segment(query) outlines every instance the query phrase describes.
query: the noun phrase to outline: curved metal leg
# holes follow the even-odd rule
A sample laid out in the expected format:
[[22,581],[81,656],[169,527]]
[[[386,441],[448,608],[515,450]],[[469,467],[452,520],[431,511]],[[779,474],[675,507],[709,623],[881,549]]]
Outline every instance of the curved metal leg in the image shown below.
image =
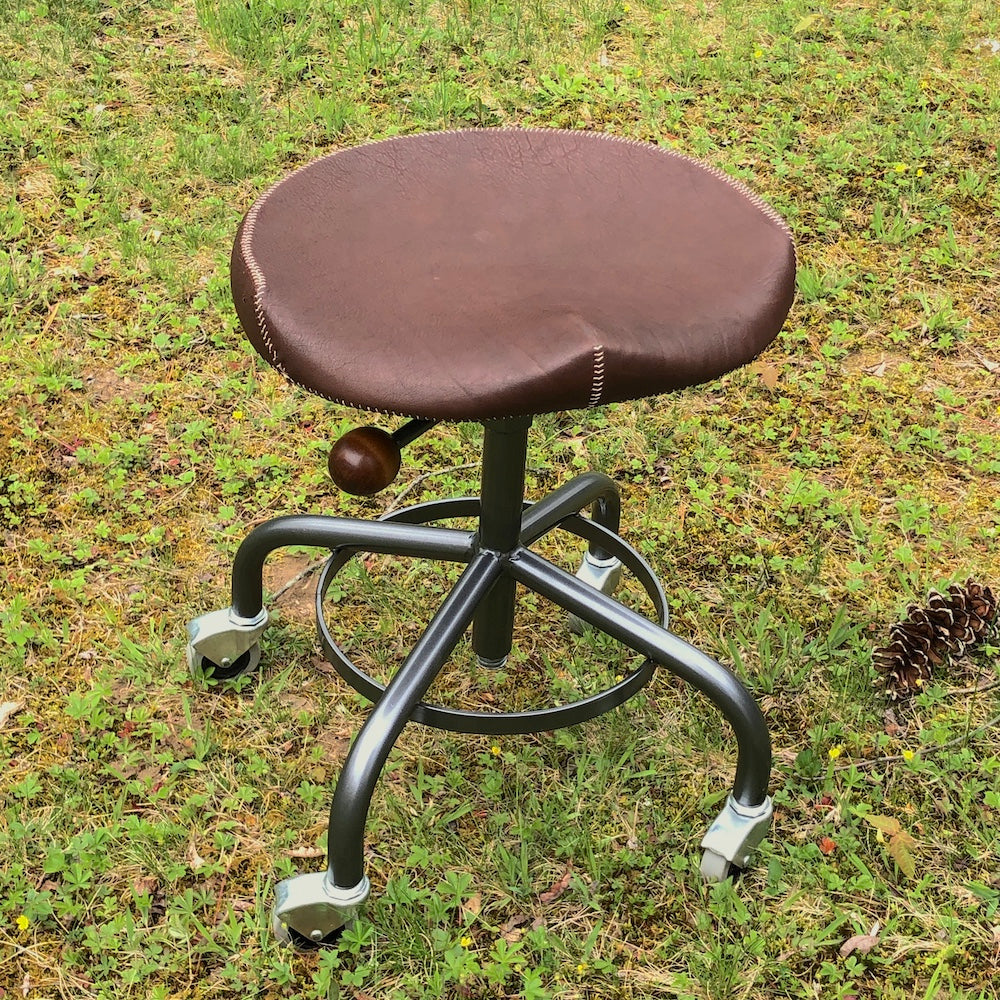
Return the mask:
[[754,699],[736,677],[705,654],[642,616],[621,605],[527,549],[521,548],[509,558],[510,572],[518,581],[693,684],[715,704],[733,727],[738,745],[738,759],[732,798],[742,809],[753,810],[766,803],[771,764],[771,742],[764,718]]
[[449,657],[459,639],[471,623],[477,606],[504,570],[495,553],[482,553],[472,560],[385,691],[358,734],[340,774],[331,805],[328,835],[328,865],[326,873],[309,873],[284,880],[276,889],[275,927],[291,929],[302,940],[320,942],[328,941],[368,897],[368,881],[364,873],[364,831],[373,791],[389,753],[412,712]]
[[[520,537],[521,544],[527,546],[540,538],[566,518],[579,512],[590,504],[593,520],[618,535],[620,519],[620,497],[617,485],[607,476],[593,471],[581,475],[560,487],[527,509],[522,517]],[[592,543],[591,548],[600,557],[607,554]]]
[[390,750],[415,706],[423,696],[473,618],[477,606],[503,571],[499,558],[491,553],[481,553],[470,563],[390,683],[353,744],[338,781],[330,812],[328,843],[328,877],[332,884],[342,887],[355,886],[363,874],[363,831],[374,786]]
[[[620,496],[616,482],[601,473],[588,472],[577,477],[531,507],[522,518],[521,543],[529,545],[568,517],[591,504],[591,520],[618,536],[620,528]],[[576,576],[583,582],[609,596],[614,593],[621,579],[622,562],[597,541],[591,541]],[[575,614],[569,613],[567,625],[571,632],[581,635],[585,630],[585,623]]]
[[267,556],[277,548],[290,545],[309,545],[331,549],[352,548],[368,552],[469,562],[475,552],[472,533],[445,528],[314,515],[292,515],[274,519],[258,526],[246,536],[234,559],[232,577],[232,613],[242,619],[254,619],[260,614],[263,602],[262,569]]
[[769,830],[773,807],[767,793],[771,764],[771,741],[763,715],[751,695],[732,674],[699,650],[523,547],[509,558],[509,571],[518,581],[565,608],[576,617],[596,627],[693,684],[711,699],[734,728],[738,746],[738,759],[732,794],[700,843],[704,851],[701,868],[704,878],[721,882],[735,870],[745,868],[752,853]]
[[258,526],[246,536],[235,557],[232,573],[232,603],[230,607],[200,616],[189,623],[187,654],[192,671],[199,676],[209,671],[218,679],[237,677],[252,670],[260,659],[259,640],[268,623],[268,614],[263,608],[263,565],[268,555],[277,548],[294,544],[319,546],[335,551],[339,548],[468,562],[474,554],[475,538],[470,532],[421,525],[399,524],[332,517],[302,515],[277,518]]

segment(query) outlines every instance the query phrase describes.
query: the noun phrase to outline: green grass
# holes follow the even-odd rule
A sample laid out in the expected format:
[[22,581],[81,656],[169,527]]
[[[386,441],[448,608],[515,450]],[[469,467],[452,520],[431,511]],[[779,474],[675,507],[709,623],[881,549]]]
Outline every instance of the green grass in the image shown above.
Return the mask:
[[[982,649],[890,715],[872,680],[870,650],[926,590],[969,577],[1000,584],[999,58],[979,40],[1000,38],[1000,15],[988,0],[810,5],[802,0],[598,2],[219,0],[132,3],[0,3],[0,421],[0,703],[14,704],[0,731],[0,997],[358,997],[997,998],[1000,810],[995,647]],[[254,357],[235,326],[226,266],[240,216],[269,182],[324,151],[406,131],[504,124],[601,129],[697,155],[751,184],[791,222],[800,248],[799,296],[782,336],[758,363],[708,386],[651,401],[539,418],[533,430],[529,489],[535,497],[585,467],[609,472],[623,485],[625,532],[665,578],[676,632],[735,667],[763,702],[775,742],[775,826],[754,867],[737,886],[700,883],[696,845],[732,781],[733,745],[712,709],[665,673],[617,713],[566,732],[496,741],[407,728],[377,790],[368,832],[372,901],[335,951],[304,956],[279,949],[266,930],[274,882],[320,864],[330,787],[366,706],[318,661],[300,587],[280,597],[259,678],[230,687],[196,688],[184,665],[185,621],[227,602],[227,564],[248,527],[274,514],[305,510],[373,516],[428,471],[406,500],[476,491],[479,428],[441,426],[408,449],[398,486],[367,502],[338,495],[323,475],[328,444],[365,418],[297,393]],[[573,646],[544,606],[501,678],[453,670],[451,697],[466,705],[510,694],[528,704],[543,680],[559,691],[595,683],[622,668],[608,644]],[[419,564],[381,581],[375,566],[350,571],[341,624],[376,669],[388,670],[444,582]],[[890,816],[913,838],[914,875],[900,871],[870,816]],[[275,592],[309,557],[278,557],[267,582]],[[879,925],[873,949],[841,956],[842,943]]]

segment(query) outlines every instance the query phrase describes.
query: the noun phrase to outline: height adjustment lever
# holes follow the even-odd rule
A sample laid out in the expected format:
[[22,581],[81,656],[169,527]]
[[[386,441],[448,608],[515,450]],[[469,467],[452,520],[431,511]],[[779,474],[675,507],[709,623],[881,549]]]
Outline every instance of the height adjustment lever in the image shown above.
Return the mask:
[[364,496],[375,495],[394,481],[401,466],[401,449],[436,424],[435,420],[413,419],[391,434],[375,426],[366,426],[350,430],[333,444],[328,461],[329,473],[335,484],[344,491],[353,495]]

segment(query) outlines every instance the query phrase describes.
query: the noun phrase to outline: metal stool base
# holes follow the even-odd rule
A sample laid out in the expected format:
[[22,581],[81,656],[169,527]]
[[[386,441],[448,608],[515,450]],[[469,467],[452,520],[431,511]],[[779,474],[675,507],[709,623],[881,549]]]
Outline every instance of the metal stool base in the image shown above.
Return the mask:
[[[231,608],[196,618],[188,627],[190,663],[222,677],[240,676],[257,666],[260,636],[268,621],[263,606],[262,566],[271,551],[286,545],[314,545],[332,551],[317,586],[317,622],[324,651],[343,679],[376,704],[351,747],[337,783],[330,810],[327,873],[301,876],[282,882],[273,922],[281,939],[322,945],[332,940],[368,895],[364,866],[364,831],[374,787],[397,737],[410,720],[456,732],[497,735],[546,731],[583,722],[619,706],[650,681],[657,666],[669,670],[708,696],[734,729],[738,753],[732,794],[702,843],[704,877],[719,881],[744,866],[770,826],[771,806],[767,793],[771,762],[771,741],[760,709],[736,676],[667,630],[667,603],[655,574],[638,552],[619,537],[620,500],[614,481],[598,473],[582,474],[534,505],[523,502],[529,417],[486,422],[481,496],[413,505],[376,521],[308,515],[283,516],[256,527],[242,542],[233,564]],[[425,695],[470,626],[474,651],[480,662],[500,663],[512,649],[515,587],[519,584],[563,608],[573,631],[594,627],[643,657],[641,664],[613,687],[569,704],[522,712],[474,712],[448,708],[425,701]],[[322,602],[337,573],[359,552],[441,560],[465,564],[461,575],[387,686],[380,684],[357,667],[338,646],[326,622]],[[582,568],[576,577],[533,552],[529,546],[557,527],[589,542]],[[655,620],[642,616],[609,596],[623,566],[636,578],[652,604]],[[476,532],[437,526],[434,522],[457,517],[479,518]]]

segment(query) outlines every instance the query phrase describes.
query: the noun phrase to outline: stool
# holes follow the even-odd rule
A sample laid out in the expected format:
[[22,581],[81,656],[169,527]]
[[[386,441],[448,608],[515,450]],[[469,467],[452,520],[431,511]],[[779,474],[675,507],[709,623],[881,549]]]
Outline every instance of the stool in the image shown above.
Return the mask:
[[[557,130],[487,129],[410,135],[333,153],[277,182],[254,204],[239,227],[232,258],[232,288],[241,324],[258,353],[290,381],[333,402],[410,419],[392,434],[372,427],[349,431],[330,452],[330,471],[338,486],[368,496],[389,485],[399,469],[400,449],[439,420],[482,422],[485,430],[480,496],[417,504],[376,521],[292,514],[261,524],[246,536],[233,562],[231,606],[190,622],[188,656],[194,671],[231,679],[256,668],[268,615],[263,606],[262,566],[270,551],[285,545],[316,545],[332,552],[317,586],[317,619],[324,652],[346,681],[376,703],[344,762],[330,809],[327,871],[288,878],[277,886],[272,925],[281,939],[304,945],[331,943],[370,893],[364,866],[364,830],[375,785],[392,747],[408,720],[458,732],[494,734],[540,732],[583,722],[625,702],[663,666],[711,698],[736,733],[738,757],[733,790],[702,842],[702,875],[720,881],[743,869],[770,826],[770,739],[762,712],[732,673],[666,629],[667,609],[662,589],[644,558],[619,537],[620,496],[612,479],[597,473],[582,474],[535,503],[524,502],[527,435],[534,415],[650,396],[707,381],[749,362],[776,336],[792,304],[796,257],[789,228],[764,202],[724,173],[658,147],[600,134]],[[575,630],[587,625],[610,635],[645,659],[609,689],[567,705],[522,712],[473,712],[427,703],[424,696],[467,630],[480,664],[501,666],[511,650],[517,583],[564,608]],[[337,572],[357,552],[437,559],[465,565],[456,583],[387,686],[356,667],[335,641],[323,617],[323,597]],[[576,577],[531,550],[531,545],[559,526],[589,543]],[[624,565],[638,580],[654,607],[655,622],[611,597]],[[477,518],[475,532],[433,524],[454,516]]]

